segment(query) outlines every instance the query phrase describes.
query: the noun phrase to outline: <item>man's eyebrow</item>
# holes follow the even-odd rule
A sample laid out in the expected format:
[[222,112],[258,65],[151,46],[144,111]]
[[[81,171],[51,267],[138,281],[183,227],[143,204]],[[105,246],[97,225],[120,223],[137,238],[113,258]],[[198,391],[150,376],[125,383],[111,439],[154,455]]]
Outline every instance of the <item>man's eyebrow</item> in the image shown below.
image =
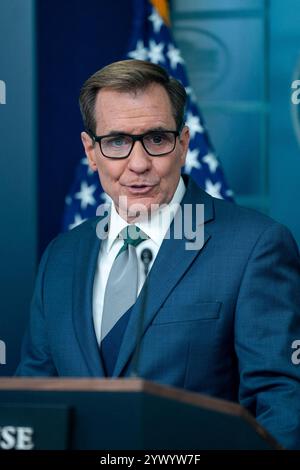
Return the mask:
[[130,133],[124,131],[118,130],[113,130],[111,131],[107,134],[105,134],[109,136],[126,135],[140,135],[149,133],[154,132],[158,132],[170,130],[164,127],[160,126],[156,127],[152,127],[148,129],[140,134]]
[[122,131],[115,130],[111,131],[104,135],[111,136],[126,135],[127,135],[127,133],[123,131]]
[[154,132],[165,131],[169,130],[171,129],[167,128],[161,126],[157,126],[159,127],[154,127],[147,130],[146,133],[150,132]]

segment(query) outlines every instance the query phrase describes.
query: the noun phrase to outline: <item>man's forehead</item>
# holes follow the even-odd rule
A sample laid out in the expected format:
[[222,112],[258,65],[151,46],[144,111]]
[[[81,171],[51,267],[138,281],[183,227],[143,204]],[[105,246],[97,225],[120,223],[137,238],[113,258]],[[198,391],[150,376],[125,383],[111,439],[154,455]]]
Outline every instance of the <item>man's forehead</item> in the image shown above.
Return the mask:
[[138,123],[143,126],[143,120],[146,129],[155,125],[165,128],[170,126],[174,127],[175,121],[173,115],[171,103],[168,95],[166,91],[161,85],[155,83],[149,87],[134,92],[128,91],[120,91],[109,88],[102,88],[98,93],[95,105],[95,116],[97,124],[103,128],[109,127],[109,131],[113,127],[121,125],[130,126],[131,121],[134,127]]
[[150,98],[151,99],[154,95],[161,100],[161,104],[167,104],[171,106],[171,102],[168,94],[164,87],[160,84],[154,82],[143,88],[135,88],[131,90],[117,90],[113,88],[109,87],[104,87],[98,91],[96,99],[96,105],[100,106],[103,104],[107,105],[107,102],[114,100],[130,101],[135,102],[138,100]]

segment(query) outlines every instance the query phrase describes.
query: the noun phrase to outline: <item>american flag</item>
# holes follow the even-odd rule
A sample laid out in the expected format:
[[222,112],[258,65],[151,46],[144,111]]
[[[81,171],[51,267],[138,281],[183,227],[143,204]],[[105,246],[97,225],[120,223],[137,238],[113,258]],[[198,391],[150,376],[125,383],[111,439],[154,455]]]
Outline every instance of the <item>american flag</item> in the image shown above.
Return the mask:
[[[164,67],[170,75],[181,81],[185,87],[188,96],[185,121],[190,130],[190,144],[183,172],[190,175],[202,188],[214,197],[232,200],[233,193],[228,187],[220,163],[217,158],[209,138],[207,130],[195,100],[194,94],[189,84],[183,59],[172,37],[170,29],[166,24],[154,6],[147,0],[135,0],[135,13],[132,34],[127,54],[124,58],[146,60]],[[83,157],[78,165],[74,181],[66,201],[63,222],[63,230],[70,230],[87,219],[96,215],[96,210],[99,204],[110,200],[101,187],[99,180],[98,173],[90,170],[87,163],[87,159]]]

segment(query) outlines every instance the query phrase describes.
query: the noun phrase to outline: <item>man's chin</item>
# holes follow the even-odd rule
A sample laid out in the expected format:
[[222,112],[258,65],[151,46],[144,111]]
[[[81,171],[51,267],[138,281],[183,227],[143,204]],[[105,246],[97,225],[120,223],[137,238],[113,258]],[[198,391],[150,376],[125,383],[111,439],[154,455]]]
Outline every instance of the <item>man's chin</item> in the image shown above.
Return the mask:
[[124,196],[120,196],[118,207],[119,211],[118,211],[121,216],[129,221],[140,220],[148,218],[152,215],[150,214],[155,211],[159,208],[157,201],[153,198],[141,197],[135,198]]

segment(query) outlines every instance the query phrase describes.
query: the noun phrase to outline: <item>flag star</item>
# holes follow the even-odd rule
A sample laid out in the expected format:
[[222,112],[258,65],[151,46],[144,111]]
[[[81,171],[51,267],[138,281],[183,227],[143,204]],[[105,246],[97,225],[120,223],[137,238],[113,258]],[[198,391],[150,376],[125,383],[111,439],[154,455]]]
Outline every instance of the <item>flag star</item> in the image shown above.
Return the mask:
[[80,215],[81,214],[75,214],[74,223],[69,225],[69,230],[71,230],[76,227],[88,219],[82,219]]
[[191,139],[193,139],[198,131],[198,133],[203,133],[204,130],[200,123],[200,121],[199,116],[195,115],[194,115],[190,112],[187,113],[186,125],[189,127]]
[[149,49],[148,56],[151,62],[155,64],[159,64],[159,62],[164,63],[165,61],[163,54],[164,43],[157,43],[153,40],[150,40],[149,43]]
[[93,195],[94,191],[95,191],[96,187],[95,185],[88,186],[86,182],[84,180],[81,184],[81,186],[80,191],[75,194],[75,198],[79,199],[81,202],[81,209],[85,210],[86,209],[88,205],[95,205],[96,203],[95,199]]
[[226,190],[226,196],[231,198],[234,197],[234,193],[231,189],[227,189],[229,190]]
[[193,169],[194,168],[199,169],[201,168],[201,164],[198,159],[199,154],[199,150],[196,149],[192,150],[189,149],[187,153],[187,155],[185,165],[185,172],[189,174],[190,174]]
[[87,173],[88,175],[92,175],[93,173],[93,172],[89,166],[89,165],[88,161],[86,157],[85,157],[81,159],[81,164],[88,167],[87,169]]
[[219,199],[223,199],[223,198],[220,191],[221,189],[221,184],[220,182],[216,182],[215,184],[210,180],[206,180],[205,183],[205,191],[212,196]]
[[193,89],[189,86],[184,88],[186,89],[185,90],[188,96],[190,97],[191,101],[196,102],[197,100],[196,96]]
[[152,22],[154,32],[157,33],[159,33],[162,25],[163,25],[163,21],[161,17],[155,8],[153,8],[152,13],[148,18],[148,20]]
[[131,51],[127,54],[130,58],[138,60],[147,60],[148,54],[147,48],[145,48],[144,43],[142,40],[138,40],[136,45],[136,49],[132,51]]
[[212,153],[208,153],[208,154],[204,156],[202,160],[209,166],[209,169],[211,173],[215,173],[217,166],[218,168],[219,163],[214,154]]
[[168,51],[166,54],[171,64],[171,68],[176,69],[178,64],[180,63],[183,64],[184,62],[184,61],[180,53],[179,49],[175,48],[173,44],[170,44],[168,47]]
[[104,204],[110,204],[112,203],[112,199],[111,198],[107,193],[103,192],[100,194],[101,200],[102,200]]

